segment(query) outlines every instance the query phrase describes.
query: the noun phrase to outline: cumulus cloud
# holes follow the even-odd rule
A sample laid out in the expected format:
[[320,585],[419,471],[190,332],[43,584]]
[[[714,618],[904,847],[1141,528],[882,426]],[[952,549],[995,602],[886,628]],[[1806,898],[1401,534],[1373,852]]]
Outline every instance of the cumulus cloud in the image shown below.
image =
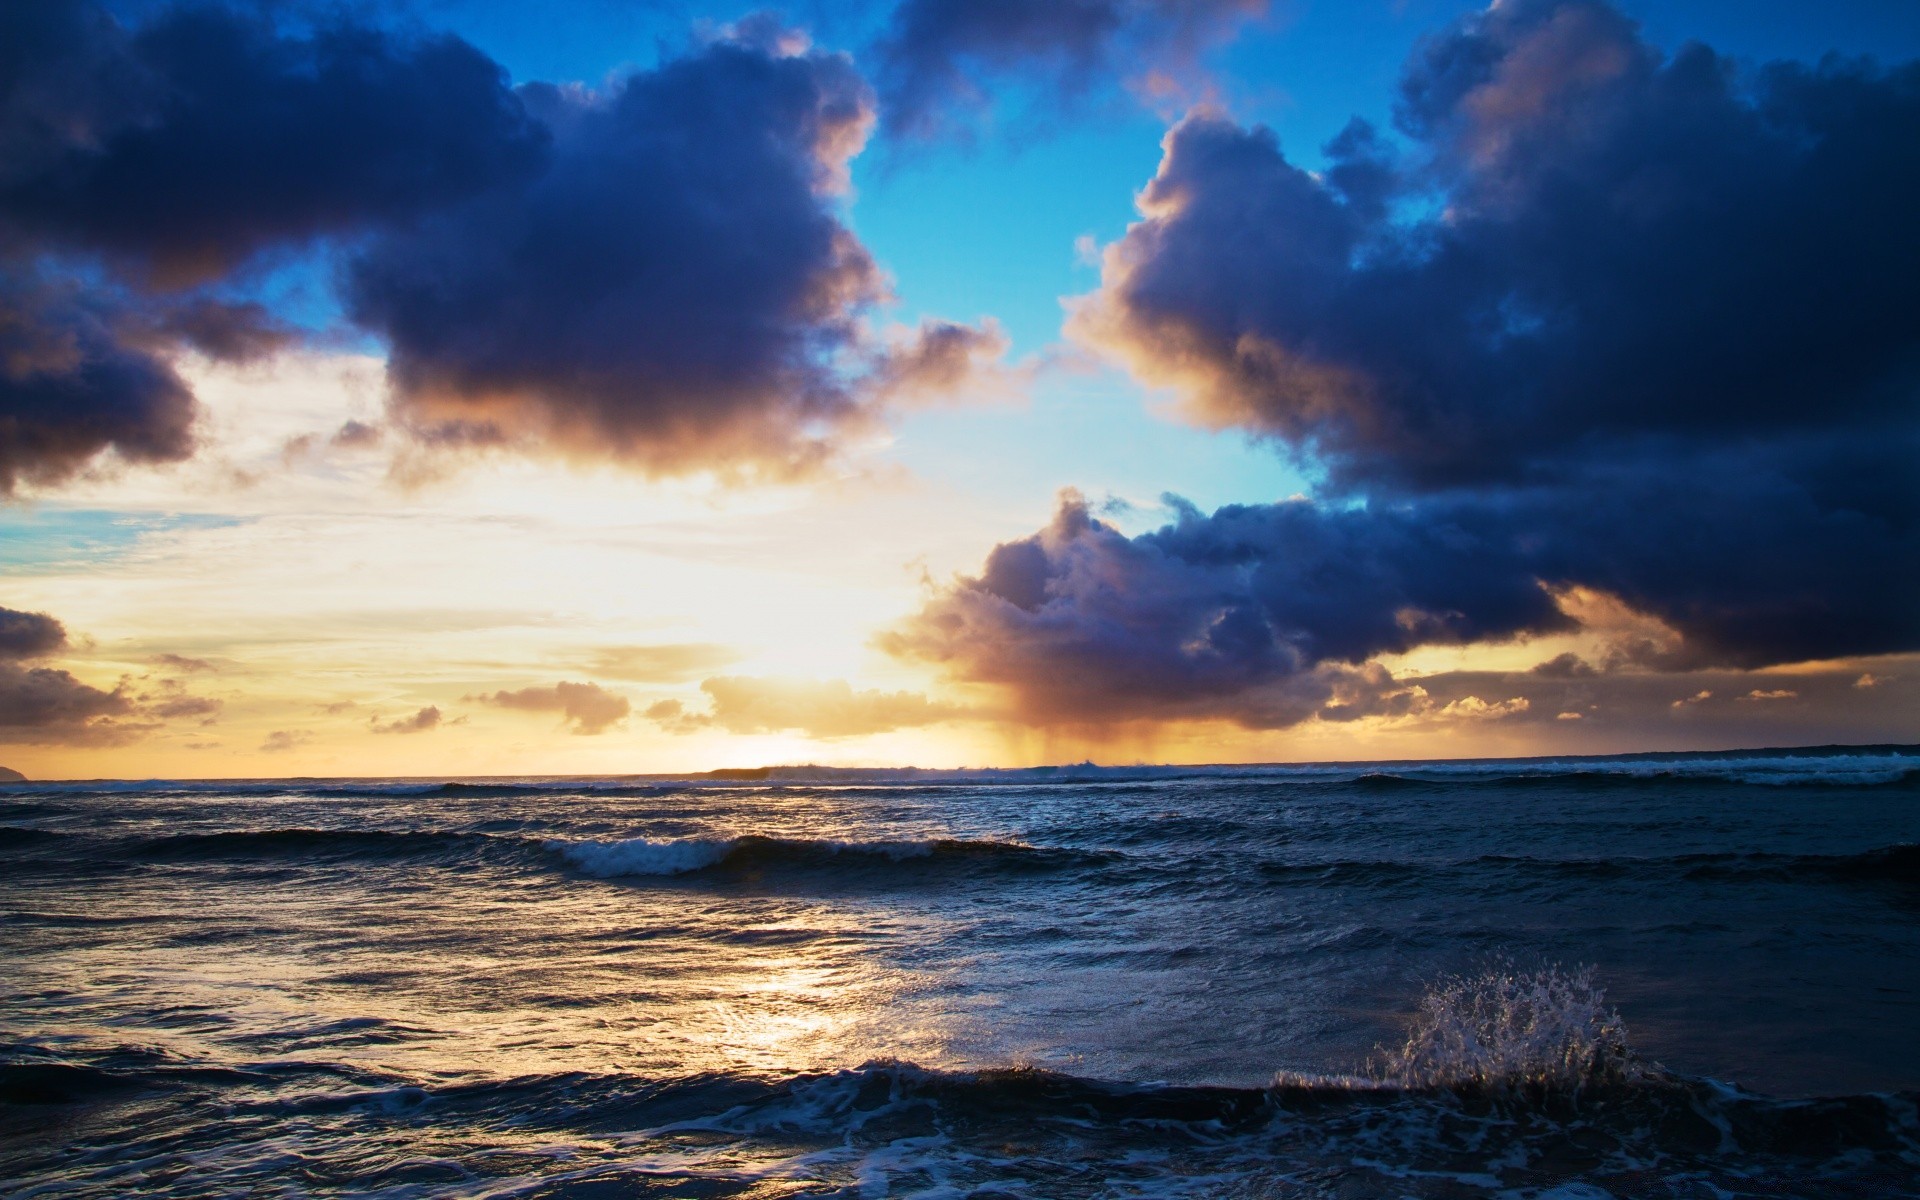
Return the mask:
[[76,287],[10,269],[0,261],[0,496],[14,492],[20,483],[56,484],[72,476],[98,455],[110,449],[126,462],[155,463],[183,460],[193,452],[196,408],[192,394],[165,357],[143,344],[134,320],[109,300],[81,294]]
[[288,752],[312,741],[312,733],[302,730],[273,730],[268,733],[259,747],[260,752],[273,753]]
[[457,37],[396,32],[341,16],[324,19],[309,33],[290,35],[257,10],[179,4],[129,28],[95,4],[65,0],[23,0],[6,6],[0,36],[0,225],[15,236],[96,253],[148,284],[171,288],[215,279],[268,247],[419,213],[538,164],[546,138],[508,89],[502,68]]
[[1232,35],[1243,23],[1267,12],[1265,0],[905,0],[895,8],[875,51],[886,129],[891,136],[918,139],[966,131],[975,119],[994,110],[994,96],[1024,85],[1040,87],[1050,102],[1073,97],[1122,72],[1131,73],[1134,86],[1151,97],[1180,93],[1193,85],[1201,52]]
[[[871,310],[888,296],[883,274],[838,213],[849,165],[874,121],[873,96],[846,56],[816,52],[767,20],[748,22],[663,64],[592,89],[536,83],[510,88],[503,68],[458,38],[378,23],[343,10],[303,24],[276,10],[162,3],[123,21],[95,4],[25,0],[0,14],[0,414],[0,490],[62,483],[108,450],[127,463],[175,462],[194,453],[195,399],[171,363],[184,350],[236,362],[274,354],[297,334],[248,293],[263,268],[329,240],[344,253],[340,297],[352,320],[388,342],[393,428],[437,449],[507,448],[669,472],[790,475],[814,469],[898,402],[995,378],[990,360],[1006,343],[996,329],[937,322],[901,340],[874,333]],[[353,450],[379,441],[381,427],[349,422],[331,442]]]
[[845,680],[817,681],[715,676],[700,685],[710,705],[707,712],[688,711],[679,700],[664,700],[649,707],[644,715],[664,729],[681,734],[716,727],[737,735],[797,731],[816,738],[852,737],[932,724],[968,715],[965,709],[932,701],[920,694],[909,692],[857,691]]
[[[58,655],[70,646],[64,623],[48,614],[0,608],[0,743],[59,744],[81,746],[119,745],[139,738],[169,720],[196,719],[208,724],[223,708],[220,699],[190,696],[178,680],[160,679],[151,691],[137,691],[135,681],[124,678],[110,692],[87,684],[65,669],[28,663]],[[188,670],[208,669],[207,663],[164,654],[155,661]]]
[[408,734],[426,732],[439,727],[442,722],[442,714],[437,706],[425,706],[409,716],[394,719],[390,721],[382,721],[376,717],[370,719],[369,725],[373,732],[384,734]]
[[1332,702],[1354,715],[1378,702],[1379,687],[1359,687],[1353,669],[1374,656],[1432,643],[1460,643],[1561,629],[1568,622],[1531,570],[1524,547],[1497,525],[1488,529],[1389,510],[1333,510],[1305,501],[1265,506],[1233,506],[1208,516],[1184,505],[1175,523],[1132,539],[1092,516],[1081,495],[1067,492],[1051,524],[1039,534],[995,547],[979,577],[962,577],[936,592],[919,614],[880,636],[879,645],[893,655],[937,664],[955,680],[1008,687],[1023,718],[1051,722],[1086,722],[1140,717],[1225,716],[1255,728],[1291,725]]
[[456,38],[404,35],[339,16],[302,35],[283,32],[259,11],[208,5],[163,6],[132,26],[85,0],[22,0],[0,9],[0,494],[26,483],[58,485],[106,450],[133,464],[178,461],[194,452],[195,400],[170,363],[182,348],[231,362],[261,358],[286,344],[293,335],[260,304],[199,293],[266,252],[407,217],[539,164],[546,137],[507,88],[501,68]]
[[468,697],[468,699],[504,708],[526,711],[559,713],[575,734],[588,735],[600,734],[629,716],[630,704],[627,699],[590,682],[562,682],[549,686],[532,686],[512,691],[504,690]]
[[1920,184],[1920,65],[1776,64],[1746,73],[1698,45],[1664,57],[1612,8],[1585,0],[1515,0],[1470,18],[1422,45],[1403,78],[1395,135],[1354,123],[1327,148],[1327,169],[1311,173],[1287,160],[1272,133],[1203,109],[1172,129],[1137,223],[1104,254],[1101,290],[1075,303],[1069,330],[1152,384],[1174,388],[1200,420],[1246,430],[1324,469],[1319,499],[1180,513],[1169,527],[1128,539],[1069,499],[1046,531],[996,547],[981,572],[937,589],[922,611],[881,639],[890,652],[940,665],[955,681],[1001,685],[1028,716],[1053,721],[1213,715],[1260,727],[1420,703],[1357,672],[1376,654],[1545,633],[1589,621],[1647,628],[1596,666],[1573,657],[1542,664],[1535,678],[1575,682],[1600,670],[1745,668],[1920,648],[1920,494],[1915,311],[1920,311],[1920,233],[1903,202]]
[[1641,40],[1630,22],[1597,0],[1526,0],[1498,5],[1429,40],[1406,69],[1398,111],[1399,141],[1358,123],[1326,148],[1330,168],[1314,174],[1287,160],[1273,134],[1203,110],[1170,132],[1161,168],[1140,199],[1144,218],[1106,252],[1102,290],[1079,303],[1073,329],[1150,380],[1179,388],[1198,415],[1313,450],[1347,487],[1422,489],[1533,478],[1625,451],[1872,428],[1911,444],[1912,323],[1898,316],[1920,306],[1920,239],[1905,202],[1920,184],[1920,63],[1884,70],[1866,62],[1776,63],[1749,74],[1697,43],[1668,58]]
[[861,319],[887,292],[879,267],[834,210],[851,158],[863,145],[874,116],[871,93],[846,56],[812,51],[762,32],[725,38],[594,92],[528,84],[519,93],[554,138],[548,169],[377,238],[349,267],[346,292],[353,318],[388,340],[395,415],[417,438],[446,447],[515,447],[669,473],[709,469],[780,476],[807,471],[831,455],[840,436],[871,424],[888,392],[940,373],[951,383],[998,335],[943,323],[900,347],[875,346]]
[[48,614],[24,612],[0,607],[0,660],[20,660],[46,657],[64,648],[67,643],[67,635],[63,624]]
[[121,745],[155,728],[154,722],[139,720],[135,704],[123,686],[107,692],[81,682],[66,670],[44,667],[24,667],[16,662],[0,662],[0,743],[83,745]]

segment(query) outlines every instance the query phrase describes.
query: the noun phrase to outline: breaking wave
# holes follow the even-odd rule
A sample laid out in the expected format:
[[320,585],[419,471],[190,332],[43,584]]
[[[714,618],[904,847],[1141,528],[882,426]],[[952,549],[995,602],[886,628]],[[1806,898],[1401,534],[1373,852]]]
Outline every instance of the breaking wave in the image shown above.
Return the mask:
[[792,839],[749,835],[732,838],[655,839],[635,838],[610,841],[549,841],[544,844],[581,872],[600,878],[679,875],[714,868],[746,869],[779,866],[883,866],[922,861],[924,865],[985,870],[1041,870],[1114,861],[1117,855],[1038,847],[1008,842],[972,840],[843,841],[820,839]]

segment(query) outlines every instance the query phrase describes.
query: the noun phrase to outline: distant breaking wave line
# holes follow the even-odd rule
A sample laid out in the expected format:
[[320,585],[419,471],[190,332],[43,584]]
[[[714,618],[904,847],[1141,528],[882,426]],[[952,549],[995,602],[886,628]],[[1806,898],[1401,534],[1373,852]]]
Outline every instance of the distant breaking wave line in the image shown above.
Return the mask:
[[926,859],[929,866],[973,865],[986,869],[1040,869],[1114,861],[1119,855],[1038,847],[1009,842],[943,839],[851,842],[820,839],[795,839],[747,835],[730,838],[652,839],[642,837],[609,841],[549,841],[544,843],[582,873],[601,878],[680,875],[716,867],[863,865],[895,865]]

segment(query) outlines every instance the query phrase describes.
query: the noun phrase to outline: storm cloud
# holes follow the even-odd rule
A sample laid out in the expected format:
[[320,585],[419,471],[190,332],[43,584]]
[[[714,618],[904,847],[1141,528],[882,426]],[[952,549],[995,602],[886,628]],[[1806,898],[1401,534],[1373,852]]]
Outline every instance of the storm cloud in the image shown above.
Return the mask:
[[[1105,253],[1101,290],[1076,302],[1069,329],[1152,384],[1173,388],[1197,419],[1269,441],[1322,475],[1318,498],[1200,512],[1177,501],[1173,524],[1129,539],[1069,499],[1046,531],[996,547],[978,576],[959,576],[881,642],[894,654],[939,664],[954,681],[1002,685],[1028,718],[1056,721],[1211,715],[1261,727],[1411,706],[1419,699],[1370,661],[1425,645],[1496,641],[1565,630],[1577,621],[1561,599],[1577,588],[1605,596],[1671,631],[1670,642],[1622,652],[1624,666],[1664,671],[1743,668],[1920,649],[1920,368],[1920,229],[1907,216],[1920,199],[1920,68],[1831,60],[1742,70],[1697,44],[1666,57],[1603,4],[1520,0],[1472,17],[1420,47],[1402,81],[1394,135],[1353,123],[1312,173],[1286,160],[1272,132],[1201,111],[1172,129],[1137,223]],[[1506,697],[1460,696],[1456,715],[1498,716]]]
[[1123,71],[1140,73],[1133,84],[1150,95],[1187,83],[1201,52],[1267,10],[1267,0],[902,0],[874,50],[886,131],[895,138],[919,139],[967,131],[972,120],[993,107],[993,96],[1014,86],[1039,84],[1050,99],[1070,98]]

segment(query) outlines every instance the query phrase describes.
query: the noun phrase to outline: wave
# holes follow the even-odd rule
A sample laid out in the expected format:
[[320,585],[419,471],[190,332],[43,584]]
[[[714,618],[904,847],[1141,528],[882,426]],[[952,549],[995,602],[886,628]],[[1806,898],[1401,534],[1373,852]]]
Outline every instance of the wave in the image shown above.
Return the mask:
[[665,839],[572,840],[473,830],[281,828],[212,830],[103,844],[42,830],[0,828],[0,849],[30,847],[43,858],[47,844],[64,863],[63,847],[79,841],[88,847],[83,862],[90,867],[127,866],[138,863],[263,862],[289,866],[412,862],[445,865],[485,862],[548,870],[557,862],[590,877],[667,877],[706,871],[829,870],[838,874],[888,872],[909,868],[911,876],[1041,872],[1114,863],[1124,858],[1116,852],[1083,851],[988,840],[941,839],[848,841],[751,835]]
[[1920,883],[1920,844],[1899,843],[1851,853],[1831,854],[1798,854],[1773,852],[1697,853],[1657,857],[1558,859],[1508,855],[1487,855],[1452,861],[1366,860],[1289,861],[1263,860],[1256,865],[1260,874],[1281,884],[1343,884],[1384,886],[1423,881],[1437,877],[1483,874],[1571,881],[1667,876],[1703,881]]
[[1051,869],[1115,861],[1119,855],[982,840],[841,841],[821,839],[797,839],[748,835],[731,838],[656,839],[636,838],[607,841],[549,841],[544,844],[581,872],[600,878],[679,875],[716,868],[743,870],[784,866],[856,868],[899,865],[918,861],[930,868],[982,871]]
[[416,830],[334,829],[300,827],[176,834],[142,840],[131,848],[138,857],[163,860],[250,858],[403,858],[443,854],[451,850],[474,850],[496,842],[511,842],[484,834]]
[[[123,1160],[189,1154],[199,1166],[179,1191],[154,1177],[154,1195],[243,1194],[274,1184],[290,1152],[323,1164],[339,1191],[383,1191],[397,1162],[440,1164],[442,1177],[463,1195],[477,1173],[514,1194],[707,1195],[1372,1196],[1792,1195],[1809,1197],[1920,1196],[1920,1150],[1912,1094],[1785,1101],[1651,1069],[1632,1079],[1592,1085],[1574,1100],[1325,1077],[1292,1077],[1263,1088],[1127,1084],[1027,1068],[942,1071],[882,1058],[855,1067],[783,1077],[710,1073],[672,1078],[576,1073],[455,1083],[310,1069],[275,1080],[258,1073],[103,1071],[38,1064],[0,1072],[0,1096],[18,1102],[58,1105],[110,1101],[130,1089],[214,1092],[220,1103],[139,1107],[90,1115],[84,1135],[115,1154],[74,1154],[52,1142],[15,1161],[68,1194],[118,1194]],[[504,1126],[535,1130],[545,1152],[503,1157],[497,1132]]]

